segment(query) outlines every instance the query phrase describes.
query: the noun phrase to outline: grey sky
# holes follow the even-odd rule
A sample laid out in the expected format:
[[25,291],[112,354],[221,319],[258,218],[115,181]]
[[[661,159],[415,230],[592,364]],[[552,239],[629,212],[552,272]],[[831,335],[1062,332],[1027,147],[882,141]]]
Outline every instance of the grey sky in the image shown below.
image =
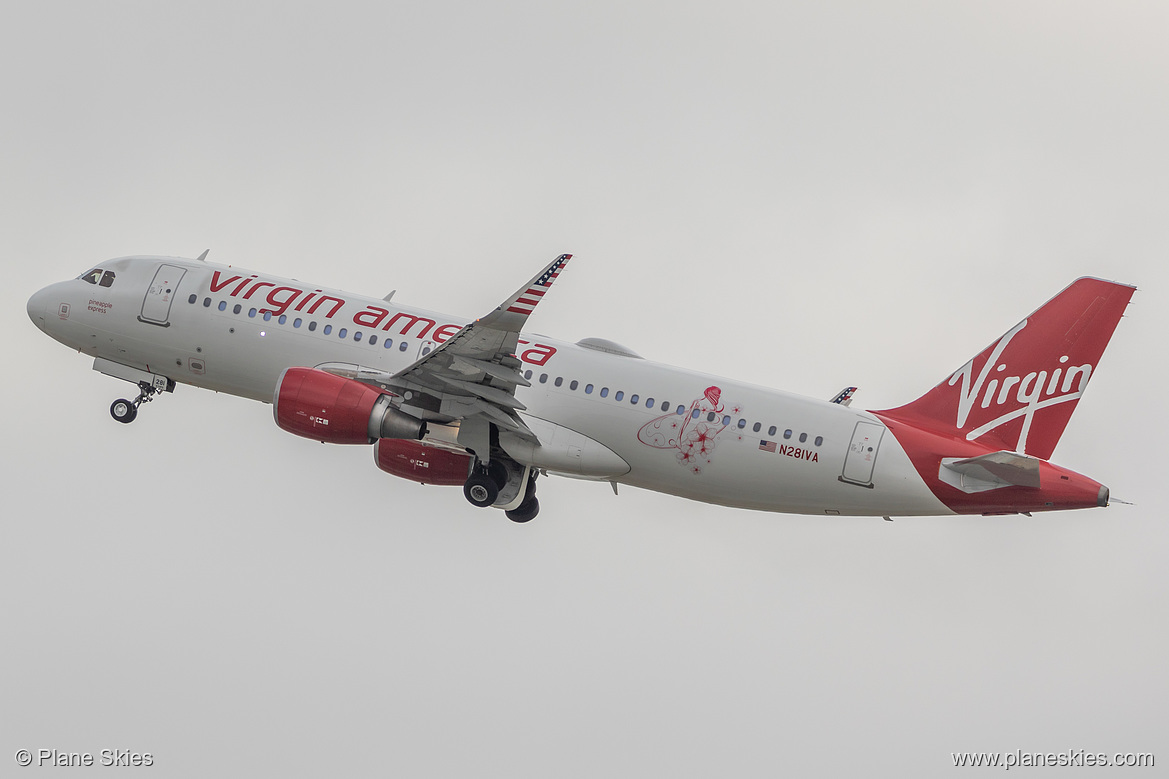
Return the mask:
[[[0,766],[18,749],[151,751],[154,775],[655,776],[891,775],[933,777],[951,770],[951,751],[1150,751],[1169,764],[1169,652],[1163,462],[1169,153],[1169,12],[1163,3],[499,3],[385,4],[8,2],[0,16],[0,223],[7,271],[0,314],[9,337],[0,554]],[[276,429],[268,406],[185,387],[144,409],[134,426],[113,423],[106,408],[128,389],[36,331],[24,313],[29,294],[112,256],[147,253],[194,256],[209,246],[214,260],[372,294],[472,317],[487,311],[560,251],[577,256],[531,324],[556,338],[611,337],[648,357],[821,397],[857,383],[856,405],[880,409],[913,399],[1080,274],[1138,284],[1139,291],[1054,457],[1138,505],[1032,517],[881,520],[796,517],[727,510],[649,493],[554,479],[541,483],[542,515],[527,527],[469,506],[457,490],[420,486],[379,473],[366,449],[314,445]]]

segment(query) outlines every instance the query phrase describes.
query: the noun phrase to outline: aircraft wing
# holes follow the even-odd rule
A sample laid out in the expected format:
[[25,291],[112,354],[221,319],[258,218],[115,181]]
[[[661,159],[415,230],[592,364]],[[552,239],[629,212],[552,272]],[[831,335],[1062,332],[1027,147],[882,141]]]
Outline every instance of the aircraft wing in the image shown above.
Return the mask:
[[491,423],[533,441],[538,440],[517,414],[526,407],[515,398],[515,387],[531,385],[521,374],[522,363],[516,355],[519,335],[528,318],[573,255],[564,254],[555,259],[525,285],[487,315],[465,326],[441,345],[391,377],[389,387],[403,399],[403,410],[430,421],[447,422],[460,421],[459,444],[472,449],[484,461],[489,459]]

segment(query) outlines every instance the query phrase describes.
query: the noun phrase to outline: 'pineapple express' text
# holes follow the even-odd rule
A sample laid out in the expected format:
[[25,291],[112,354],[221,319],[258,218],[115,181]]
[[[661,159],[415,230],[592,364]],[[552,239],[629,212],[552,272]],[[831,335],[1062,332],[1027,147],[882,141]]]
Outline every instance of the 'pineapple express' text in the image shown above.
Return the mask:
[[[255,274],[245,277],[239,275],[223,278],[219,271],[214,271],[210,285],[210,292],[217,293],[232,285],[229,296],[249,300],[259,289],[270,288],[261,298],[267,305],[262,311],[269,311],[276,317],[291,311],[313,315],[321,308],[323,318],[331,319],[346,305],[346,300],[325,294],[319,289],[311,292],[298,288],[259,280]],[[357,325],[389,332],[397,324],[396,333],[442,344],[463,327],[457,324],[437,325],[435,320],[399,311],[392,314],[388,309],[370,305],[352,315],[352,322]],[[555,347],[538,343],[531,343],[521,339],[518,343],[525,348],[517,355],[522,361],[542,367],[556,351]]]

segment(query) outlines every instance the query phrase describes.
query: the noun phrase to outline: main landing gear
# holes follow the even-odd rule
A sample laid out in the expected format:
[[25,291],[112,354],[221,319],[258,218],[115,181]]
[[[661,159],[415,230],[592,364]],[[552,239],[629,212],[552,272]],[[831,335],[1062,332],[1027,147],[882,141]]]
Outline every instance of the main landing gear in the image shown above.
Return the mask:
[[539,502],[536,496],[535,483],[535,471],[533,471],[529,479],[525,497],[518,507],[512,510],[505,511],[505,515],[512,521],[518,523],[525,523],[530,521],[536,517],[539,512]]
[[484,473],[473,473],[468,479],[464,486],[464,495],[471,504],[477,507],[487,507],[492,505],[498,497],[499,487],[490,476]]
[[[523,523],[535,518],[539,511],[539,503],[535,495],[536,471],[524,468],[509,460],[510,467],[496,457],[485,467],[477,460],[464,486],[464,496],[475,507],[487,507],[499,504],[500,509],[506,506],[514,507],[505,510],[506,517],[515,522]],[[520,499],[521,489],[524,495]]]
[[136,419],[139,407],[144,403],[150,402],[158,391],[152,384],[145,382],[139,382],[138,386],[140,391],[138,397],[133,401],[126,399],[117,399],[111,404],[110,411],[111,415],[116,421],[128,424]]
[[477,507],[488,507],[493,505],[499,497],[500,491],[507,485],[509,478],[508,470],[499,459],[493,459],[486,467],[477,459],[464,486],[464,495],[471,504]]

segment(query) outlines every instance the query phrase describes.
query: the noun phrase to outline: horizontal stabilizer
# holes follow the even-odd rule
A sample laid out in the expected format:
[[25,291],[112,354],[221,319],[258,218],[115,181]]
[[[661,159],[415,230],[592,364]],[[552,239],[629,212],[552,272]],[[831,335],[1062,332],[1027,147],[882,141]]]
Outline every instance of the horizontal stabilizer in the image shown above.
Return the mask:
[[967,493],[978,492],[1010,486],[1040,488],[1040,460],[1010,451],[999,451],[971,458],[942,458],[939,479]]

